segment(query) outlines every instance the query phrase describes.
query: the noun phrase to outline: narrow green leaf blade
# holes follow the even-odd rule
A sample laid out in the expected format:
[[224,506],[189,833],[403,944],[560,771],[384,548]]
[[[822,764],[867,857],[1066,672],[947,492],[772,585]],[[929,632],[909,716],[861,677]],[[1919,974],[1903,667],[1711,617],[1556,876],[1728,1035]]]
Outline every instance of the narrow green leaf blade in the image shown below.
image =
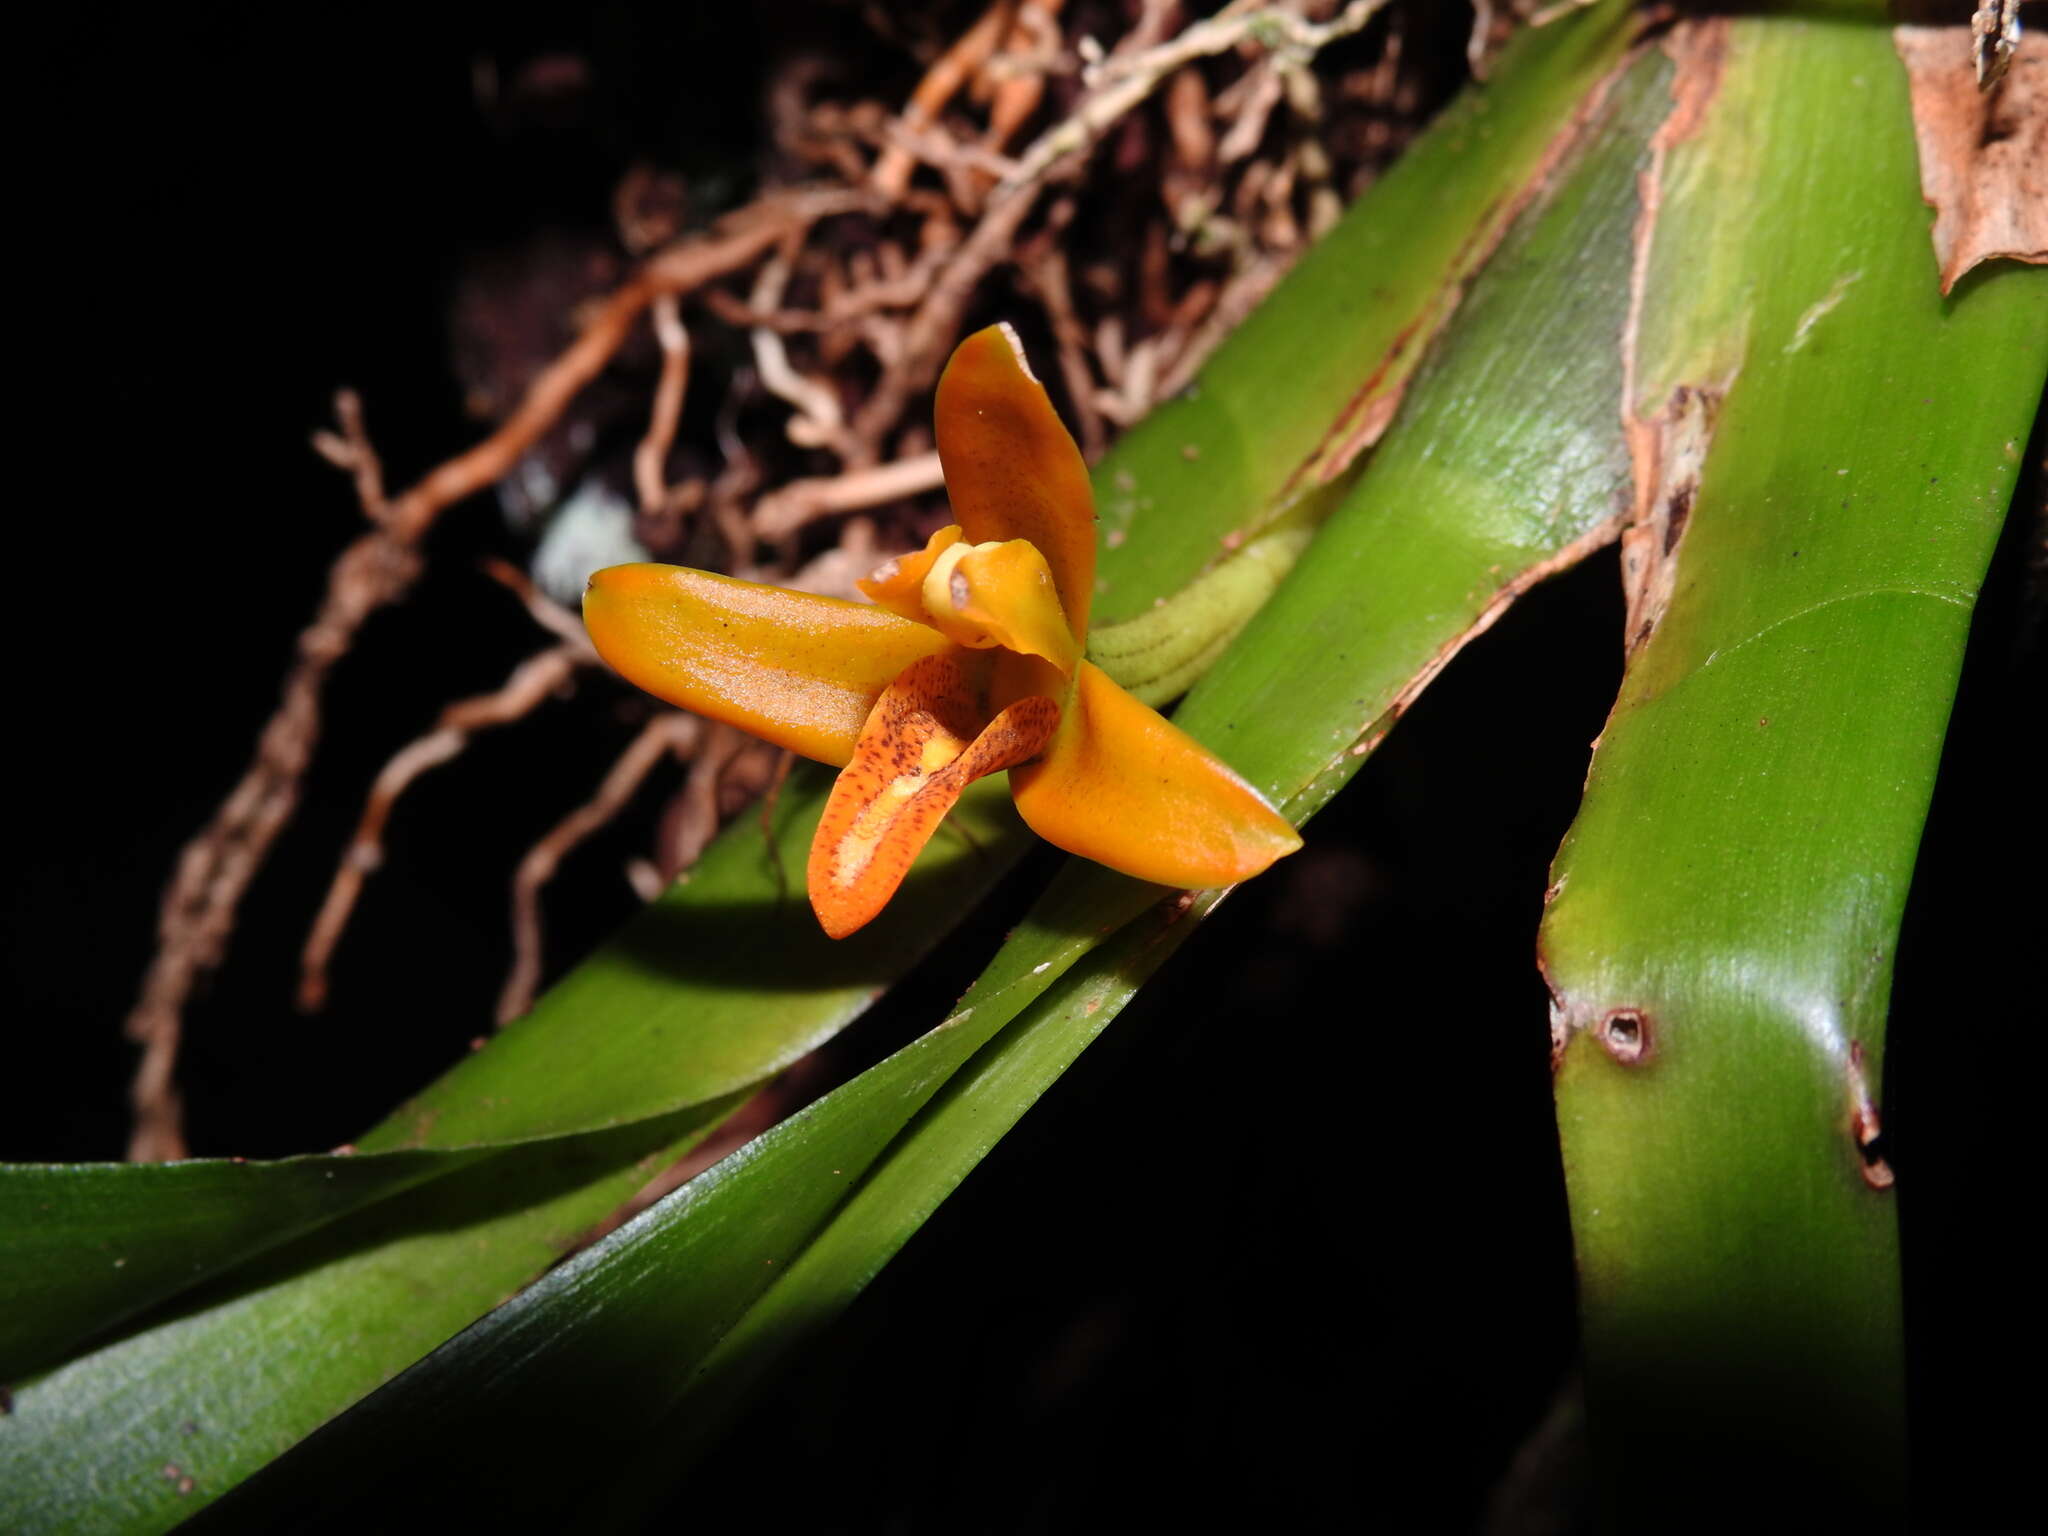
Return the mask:
[[471,1152],[410,1152],[367,1157],[317,1156],[254,1164],[235,1160],[199,1160],[162,1164],[0,1165],[0,1232],[8,1233],[6,1264],[0,1271],[0,1379],[12,1379],[55,1360],[86,1338],[149,1306],[337,1218],[475,1160]]
[[[34,1215],[38,1254],[10,1252],[0,1289],[47,1305],[9,1320],[28,1361],[54,1358],[53,1340],[96,1332],[193,1281],[211,1280],[165,1320],[111,1341],[17,1391],[0,1440],[0,1488],[24,1530],[164,1530],[556,1263],[589,1229],[714,1127],[758,1084],[856,1016],[1016,860],[1027,843],[1001,784],[978,786],[962,799],[958,836],[933,841],[891,913],[850,944],[828,949],[804,901],[775,867],[799,870],[828,785],[823,773],[794,774],[779,804],[771,840],[751,818],[728,829],[693,874],[495,1040],[359,1140],[362,1156],[303,1159],[287,1174],[258,1173],[268,1206],[248,1186],[223,1195],[183,1235],[160,1220],[149,1263],[115,1269],[100,1256],[96,1209],[133,1206],[160,1180],[205,1177],[116,1164],[58,1174],[0,1168],[5,1200],[48,1200]],[[275,1246],[249,1239],[301,1181],[331,1168],[358,1196],[301,1212],[301,1228],[344,1218]],[[376,1177],[385,1168],[408,1168],[427,1184]]]

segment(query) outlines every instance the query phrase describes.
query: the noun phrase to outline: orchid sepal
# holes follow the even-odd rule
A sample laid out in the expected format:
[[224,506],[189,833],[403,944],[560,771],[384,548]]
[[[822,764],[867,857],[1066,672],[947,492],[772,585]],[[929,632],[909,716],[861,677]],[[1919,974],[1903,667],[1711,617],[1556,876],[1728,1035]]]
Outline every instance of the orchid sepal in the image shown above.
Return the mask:
[[643,563],[608,567],[591,575],[583,604],[586,629],[601,658],[625,679],[664,701],[835,767],[846,764],[875,701],[890,682],[916,661],[948,649],[951,642],[931,628],[868,604],[802,593],[675,566]]
[[973,779],[1006,769],[1022,819],[1055,845],[1151,883],[1199,890],[1243,881],[1301,845],[1295,829],[1226,764],[1083,659],[1094,570],[1093,501],[1085,464],[1006,325],[963,341],[940,380],[935,407],[936,437],[957,521],[858,584],[876,606],[842,602],[673,567],[629,565],[596,573],[586,598],[586,621],[600,654],[629,680],[667,700],[843,769],[814,837],[807,873],[811,902],[826,932],[840,938],[869,922],[898,886],[939,821]]

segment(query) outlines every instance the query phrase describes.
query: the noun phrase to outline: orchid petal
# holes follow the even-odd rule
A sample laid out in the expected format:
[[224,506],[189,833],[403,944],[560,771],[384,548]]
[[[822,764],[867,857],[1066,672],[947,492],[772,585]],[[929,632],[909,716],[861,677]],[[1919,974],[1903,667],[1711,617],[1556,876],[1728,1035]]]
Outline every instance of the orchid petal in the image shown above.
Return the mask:
[[1080,658],[1081,647],[1060,604],[1054,581],[1042,553],[1022,539],[992,544],[954,546],[939,557],[926,576],[922,597],[932,625],[969,648],[997,647],[1046,659],[1068,676]]
[[932,622],[922,594],[925,577],[941,554],[959,542],[963,535],[960,526],[950,525],[935,532],[923,550],[895,557],[876,569],[869,577],[855,582],[858,589],[876,603],[906,618],[922,624]]
[[849,760],[870,711],[889,682],[915,661],[950,648],[940,633],[874,606],[786,590],[679,567],[645,563],[610,567],[592,575],[583,601],[586,628],[600,656],[628,681],[661,699],[817,760],[838,766]]
[[1017,809],[1034,832],[1062,848],[1146,881],[1190,889],[1214,888],[1249,878],[1302,845],[1296,830],[1219,758],[1123,689],[1091,662],[1081,662],[1052,744],[1038,761],[1012,769],[1011,785]]
[[813,840],[808,865],[809,898],[823,928],[833,938],[843,938],[873,919],[893,894],[937,826],[972,781],[1034,756],[1054,733],[1060,713],[1057,703],[1043,696],[1020,699],[983,726],[984,704],[957,651],[924,658],[904,670],[875,701],[849,762],[836,781]]
[[969,543],[1027,540],[1044,555],[1075,636],[1085,637],[1095,569],[1094,505],[1086,464],[1038,380],[1030,373],[1017,337],[1007,325],[994,325],[960,343],[939,382],[934,406],[937,444],[954,513]]

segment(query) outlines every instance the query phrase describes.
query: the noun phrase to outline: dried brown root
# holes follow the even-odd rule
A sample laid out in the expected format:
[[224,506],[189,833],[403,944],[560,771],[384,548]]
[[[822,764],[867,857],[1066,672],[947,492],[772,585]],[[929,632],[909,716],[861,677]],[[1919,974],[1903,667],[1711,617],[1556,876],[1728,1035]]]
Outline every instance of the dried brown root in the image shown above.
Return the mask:
[[724,724],[709,725],[696,747],[696,762],[686,783],[664,815],[658,836],[657,869],[664,887],[683,871],[694,865],[720,826],[720,797],[724,775],[738,756],[756,743],[735,728]]
[[665,479],[667,459],[675,440],[686,395],[690,355],[689,336],[682,322],[677,296],[666,293],[655,300],[652,309],[653,326],[662,354],[662,364],[647,432],[636,449],[633,462],[635,488],[643,515],[653,519],[671,509],[675,498]]
[[517,596],[537,625],[572,646],[589,653],[591,649],[587,633],[579,615],[563,607],[540,591],[527,574],[503,560],[491,559],[484,563],[484,572]]
[[564,642],[523,660],[500,689],[450,705],[433,731],[414,740],[393,756],[375,780],[363,812],[302,952],[299,1006],[311,1012],[323,1006],[328,992],[328,965],[369,876],[382,864],[384,831],[398,799],[422,774],[459,756],[477,732],[523,719],[569,683],[576,671],[596,660],[587,643]]
[[311,624],[301,633],[279,706],[261,734],[252,763],[209,822],[184,848],[160,909],[157,948],[124,1032],[144,1049],[129,1091],[134,1118],[127,1156],[136,1161],[171,1160],[187,1156],[175,1070],[185,1005],[197,979],[221,963],[241,898],[297,805],[304,773],[320,728],[320,692],[330,669],[348,650],[367,616],[406,593],[422,568],[419,554],[384,498],[380,465],[362,424],[359,401],[346,393],[336,401],[342,432],[319,438],[320,452],[352,472],[364,512],[374,526],[344,550],[331,569],[326,592]]
[[871,198],[845,189],[772,193],[728,216],[707,233],[677,242],[647,260],[632,278],[594,309],[578,339],[537,376],[512,414],[485,441],[439,466],[393,504],[393,520],[415,539],[443,508],[491,485],[511,471],[522,454],[555,425],[568,405],[614,356],[644,311],[661,295],[684,295],[748,265],[823,218],[871,207]]
[[671,756],[685,761],[694,753],[707,727],[697,716],[672,712],[656,716],[638,733],[605,776],[595,796],[562,820],[528,851],[516,869],[512,890],[513,963],[497,1004],[496,1021],[500,1027],[525,1013],[531,1006],[543,969],[543,935],[540,908],[541,892],[568,853],[615,818],[662,760]]
[[242,896],[298,802],[302,781],[320,731],[320,695],[329,669],[348,651],[366,618],[408,593],[423,567],[417,544],[443,509],[500,479],[557,420],[579,391],[607,364],[646,307],[662,296],[683,294],[747,265],[821,219],[871,205],[867,194],[845,190],[773,192],[698,236],[677,242],[646,260],[632,279],[601,305],[576,341],[536,378],[511,416],[487,440],[441,465],[396,499],[386,500],[379,462],[363,429],[359,402],[346,393],[336,403],[342,431],[315,439],[319,452],[352,472],[363,511],[374,526],[336,559],[322,605],[298,642],[298,659],[287,676],[280,705],[261,735],[253,763],[206,827],[187,844],[160,910],[157,950],[124,1030],[145,1049],[130,1090],[135,1120],[128,1151],[131,1160],[167,1160],[187,1153],[175,1072],[184,1009],[199,977],[220,964]]
[[759,499],[751,518],[753,530],[761,538],[771,542],[784,539],[811,522],[826,516],[876,507],[937,490],[943,486],[943,476],[936,451],[869,468],[849,470],[837,475],[795,481]]
[[[996,0],[980,19],[934,62],[912,94],[901,115],[901,123],[913,133],[927,126],[1008,36],[1018,0]],[[869,185],[892,201],[906,192],[918,158],[913,151],[899,145],[886,150],[869,174]]]
[[[763,387],[796,409],[785,430],[791,442],[802,447],[831,449],[844,461],[862,456],[862,449],[849,437],[837,393],[830,386],[799,371],[789,359],[781,332],[773,327],[757,327],[750,333],[757,373]],[[772,313],[778,308],[793,265],[793,252],[786,246],[760,268],[750,300],[752,309]]]
[[1180,69],[1198,59],[1233,50],[1249,42],[1273,48],[1298,64],[1329,44],[1362,29],[1387,0],[1351,0],[1330,22],[1318,24],[1285,7],[1227,8],[1224,13],[1194,25],[1164,43],[1112,53],[1097,74],[1091,91],[1067,118],[1041,136],[1020,158],[1016,170],[997,194],[1044,177],[1056,163],[1082,151]]
[[[1056,19],[1063,6],[1063,0],[1023,0],[999,53],[986,63],[977,77],[977,86],[985,86],[989,102],[988,122],[978,147],[998,161],[1005,147],[1037,110],[1044,97],[1046,73],[1059,61],[1059,34]],[[972,180],[973,201],[978,204],[992,182],[1012,169],[1006,160],[994,168],[994,175]]]
[[1017,255],[1020,274],[1045,312],[1056,343],[1062,379],[1074,407],[1079,441],[1085,458],[1093,464],[1107,448],[1107,431],[1100,411],[1096,408],[1094,375],[1087,361],[1087,335],[1075,307],[1068,263],[1059,236],[1072,221],[1075,206],[1070,198],[1062,198],[1051,211],[1045,231]]

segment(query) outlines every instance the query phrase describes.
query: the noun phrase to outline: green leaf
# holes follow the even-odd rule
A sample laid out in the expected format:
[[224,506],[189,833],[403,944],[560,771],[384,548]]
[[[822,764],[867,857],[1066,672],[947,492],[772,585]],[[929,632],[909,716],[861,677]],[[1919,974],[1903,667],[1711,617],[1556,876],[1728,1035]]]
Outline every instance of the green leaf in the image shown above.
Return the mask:
[[1464,282],[1484,263],[1594,86],[1619,60],[1634,24],[1628,4],[1605,0],[1548,26],[1522,29],[1495,64],[1490,84],[1467,89],[1297,264],[1283,284],[1223,342],[1193,386],[1153,411],[1120,440],[1096,477],[1103,534],[1094,622],[1099,631],[1142,616],[1159,597],[1179,592],[1347,467],[1384,424],[1434,335],[1457,307]]
[[1028,846],[999,786],[982,786],[950,839],[930,850],[904,891],[909,906],[847,945],[825,940],[785,873],[800,866],[827,782],[821,771],[805,768],[786,787],[772,844],[751,820],[714,845],[693,875],[554,988],[535,1010],[359,1139],[354,1155],[309,1156],[270,1163],[194,1161],[168,1165],[0,1165],[0,1225],[27,1233],[0,1268],[0,1370],[12,1376],[55,1360],[89,1335],[364,1206],[474,1164],[482,1152],[540,1138],[589,1134],[720,1101],[767,1078],[840,1029],[929,944],[932,924],[969,903]]
[[0,1376],[13,1377],[58,1358],[86,1337],[207,1278],[351,1212],[475,1160],[478,1154],[457,1152],[354,1157],[317,1156],[254,1164],[234,1159],[139,1165],[0,1165],[0,1230],[9,1233],[7,1265],[0,1273]]
[[[1013,835],[985,830],[983,853],[937,852],[949,870],[923,911],[892,914],[893,947],[824,949],[764,855],[760,836],[743,823],[722,838],[686,888],[550,994],[537,1011],[360,1140],[363,1152],[499,1146],[541,1136],[564,1140],[493,1157],[408,1192],[356,1171],[336,1176],[352,1196],[276,1219],[277,1248],[248,1268],[267,1199],[221,1200],[149,1263],[114,1269],[97,1258],[109,1201],[140,1202],[148,1175],[123,1167],[61,1174],[62,1198],[28,1175],[53,1263],[16,1327],[32,1358],[52,1358],[70,1341],[132,1315],[187,1279],[217,1277],[164,1324],[121,1338],[20,1392],[0,1453],[0,1473],[24,1465],[49,1519],[110,1529],[159,1530],[516,1289],[658,1167],[700,1137],[735,1096],[846,1023],[1015,858]],[[1477,261],[1582,90],[1618,53],[1625,6],[1610,0],[1597,11],[1518,41],[1487,91],[1472,94],[1416,145],[1417,167],[1385,182],[1277,291],[1251,340],[1229,344],[1202,376],[1217,455],[1190,474],[1172,415],[1120,443],[1096,477],[1112,535],[1104,560],[1117,602],[1142,610],[1200,569],[1231,531],[1279,514],[1264,508],[1310,447],[1339,432],[1333,419],[1362,392],[1387,400],[1459,288],[1445,260]],[[266,1379],[315,1317],[341,1342],[319,1363],[246,1392],[226,1383]],[[800,869],[806,788],[793,781],[777,838],[787,868]],[[297,1172],[255,1172],[243,1193],[326,1179],[317,1158]],[[312,1235],[285,1235],[381,1195],[395,1196]],[[1154,490],[1171,500],[1176,516],[1129,521]],[[203,1428],[186,1438],[176,1404],[205,1399]],[[110,1457],[137,1471],[109,1488],[96,1469]],[[166,1464],[195,1479],[191,1495],[157,1473]],[[1376,278],[1361,289],[1354,263],[1368,260]]]
[[[35,1248],[10,1250],[0,1292],[31,1304],[8,1324],[26,1359],[54,1358],[60,1341],[98,1331],[194,1280],[212,1281],[164,1316],[20,1389],[0,1440],[0,1484],[23,1503],[22,1530],[165,1530],[561,1259],[590,1228],[704,1136],[757,1085],[858,1014],[1015,860],[1027,843],[1001,784],[976,786],[955,810],[956,836],[934,840],[888,914],[852,941],[832,947],[782,870],[799,870],[828,785],[824,773],[798,772],[784,789],[770,838],[748,817],[715,843],[695,872],[500,1036],[358,1141],[361,1155],[248,1166],[239,1186],[213,1165],[0,1168],[1,1209],[33,1204]],[[109,1213],[149,1207],[153,1191],[211,1188],[209,1205],[152,1209],[135,1251],[148,1259],[115,1269],[102,1253]],[[257,1240],[264,1217],[289,1223],[282,1205],[332,1172],[341,1191],[296,1214],[302,1235],[277,1245]]]
[[[1161,905],[1162,892],[1079,862],[1068,866],[953,1014],[929,1034],[757,1140],[482,1321],[224,1500],[205,1524],[220,1530],[358,1524],[366,1510],[342,1491],[413,1465],[434,1486],[418,1497],[469,1520],[541,1521],[600,1482],[630,1506],[647,1485],[617,1478],[619,1458],[646,1440],[663,1473],[715,1431],[733,1400],[840,1311],[1150,975],[1221,894]],[[1620,434],[1620,354],[1638,173],[1663,104],[1664,61],[1652,56],[1607,96],[1592,136],[1532,201],[1412,387],[1404,415],[1360,483],[1269,606],[1190,697],[1180,719],[1304,820],[1358,767],[1401,704],[1525,585],[1612,536],[1629,469]],[[542,1489],[516,1475],[543,1457],[552,1473]],[[1565,276],[1576,297],[1560,310],[1555,289]]]
[[1758,19],[1680,32],[1682,130],[1658,170],[1660,206],[1644,271],[1634,410],[1662,440],[1662,476],[1627,563],[1647,595],[1632,613],[1627,677],[1594,759],[1583,808],[1559,854],[1541,940],[1559,1037],[1558,1111],[1581,1273],[1591,1423],[1618,1529],[1656,1526],[1674,1488],[1693,1489],[1718,1518],[1768,1496],[1778,1519],[1896,1520],[1904,1470],[1896,1208],[1875,1133],[1892,954],[1974,602],[2011,491],[2048,360],[2048,273],[1982,270],[1945,300],[1939,295],[1903,74],[1887,32],[1869,27]]

